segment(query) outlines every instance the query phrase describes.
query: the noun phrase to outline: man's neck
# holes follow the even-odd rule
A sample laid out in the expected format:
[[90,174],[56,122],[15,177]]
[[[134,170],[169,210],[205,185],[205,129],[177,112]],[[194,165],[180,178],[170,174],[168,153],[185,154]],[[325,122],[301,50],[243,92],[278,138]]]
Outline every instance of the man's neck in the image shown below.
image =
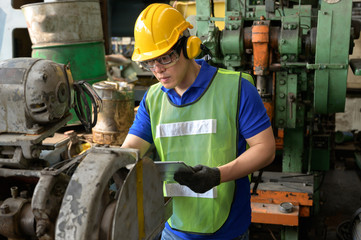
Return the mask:
[[193,84],[197,77],[200,71],[201,66],[194,61],[192,61],[190,65],[186,75],[185,74],[185,78],[181,84],[175,87],[174,89],[178,95],[182,97],[182,96],[187,89]]

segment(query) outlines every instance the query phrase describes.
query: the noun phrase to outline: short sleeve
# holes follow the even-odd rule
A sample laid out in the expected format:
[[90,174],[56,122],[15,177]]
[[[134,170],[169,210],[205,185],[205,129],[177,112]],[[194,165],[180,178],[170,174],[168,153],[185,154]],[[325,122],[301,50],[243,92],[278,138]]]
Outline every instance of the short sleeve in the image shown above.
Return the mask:
[[248,81],[242,78],[241,85],[241,94],[239,114],[239,130],[241,135],[246,139],[254,136],[266,129],[271,125],[270,120],[267,114],[266,110],[264,106],[261,98],[255,86]]
[[147,111],[145,98],[146,100],[147,93],[145,93],[142,100],[141,101],[134,121],[132,125],[129,130],[129,134],[133,134],[133,135],[137,136],[150,143],[153,143],[153,139],[151,129],[151,124],[149,115]]

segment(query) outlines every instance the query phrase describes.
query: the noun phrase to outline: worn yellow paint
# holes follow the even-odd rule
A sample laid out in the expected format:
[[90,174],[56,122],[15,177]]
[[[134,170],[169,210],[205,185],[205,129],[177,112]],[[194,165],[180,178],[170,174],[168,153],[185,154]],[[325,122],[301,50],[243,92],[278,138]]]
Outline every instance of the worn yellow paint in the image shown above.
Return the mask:
[[141,158],[136,164],[136,175],[137,179],[136,182],[137,202],[138,222],[138,239],[145,239],[145,232],[144,215],[143,196],[143,163]]

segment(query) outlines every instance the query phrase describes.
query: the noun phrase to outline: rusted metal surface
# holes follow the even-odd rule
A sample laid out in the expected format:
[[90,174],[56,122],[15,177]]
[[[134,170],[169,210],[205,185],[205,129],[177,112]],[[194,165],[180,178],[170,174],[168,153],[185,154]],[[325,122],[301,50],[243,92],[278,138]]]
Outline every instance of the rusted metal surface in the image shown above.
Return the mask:
[[265,108],[268,116],[269,117],[271,122],[272,122],[274,115],[273,117],[274,111],[274,106],[272,102],[263,102]]
[[313,202],[308,193],[298,192],[289,191],[269,190],[262,190],[258,189],[257,191],[257,195],[252,195],[252,202],[257,202],[272,203],[279,204],[283,202],[291,202],[295,204],[293,205],[299,205],[312,206],[312,202]]
[[72,43],[94,41],[102,41],[103,39],[102,22],[99,1],[61,1],[55,2],[30,4],[22,6],[22,10],[24,14],[27,24],[29,33],[31,40],[34,45],[54,45],[68,43]]
[[109,192],[109,182],[117,171],[125,167],[130,164],[134,164],[138,156],[138,151],[116,148],[101,148],[95,147],[90,150],[88,154],[80,164],[73,175],[65,193],[56,225],[55,239],[85,239],[89,240],[94,239],[98,239],[100,232],[100,223],[102,219],[102,215],[104,211],[113,198]]
[[[14,187],[10,188],[11,197],[0,203],[0,235],[10,238],[32,238],[41,240],[62,239],[75,239],[80,240],[103,239],[139,239],[133,236],[139,236],[139,230],[138,226],[142,226],[143,236],[147,239],[151,239],[163,229],[165,221],[172,215],[171,206],[171,199],[163,200],[162,182],[153,161],[149,158],[139,159],[139,150],[129,149],[98,147],[93,147],[82,161],[83,155],[64,164],[59,168],[46,168],[42,170],[12,169],[0,168],[0,177],[19,177],[19,179],[39,179],[33,185],[34,191],[23,191],[24,185],[20,188]],[[63,172],[77,165],[81,161],[71,178]],[[115,187],[109,184],[115,183]]]
[[73,80],[69,69],[64,65],[47,60],[28,58],[17,58],[0,62],[0,133],[0,166],[5,166],[15,168],[27,168],[32,160],[39,158],[41,150],[48,148],[41,144],[42,140],[54,134],[60,127],[64,126],[71,116],[68,112],[72,104],[73,93],[72,88]]
[[54,235],[55,230],[55,224],[57,217],[59,213],[60,206],[64,195],[65,190],[69,181],[69,177],[64,174],[60,174],[56,176],[46,174],[42,174],[36,187],[33,194],[31,207],[36,221],[36,236],[41,239],[52,239]]
[[[139,159],[139,151],[134,149],[124,149],[117,147],[105,148],[107,147],[93,147],[88,154],[80,164],[73,175],[65,193],[56,224],[55,239],[59,240],[64,239],[88,240],[95,239],[138,239],[139,233],[138,225],[143,225],[145,239],[150,239],[160,232],[169,216],[169,212],[167,218],[162,189],[162,182],[155,166],[152,160],[148,158]],[[109,183],[117,183],[110,188]],[[140,201],[143,207],[139,208]],[[141,168],[137,167],[141,164]]]
[[276,150],[282,150],[284,145],[284,129],[278,129],[277,132],[277,136],[275,136],[276,146]]
[[52,122],[54,123],[64,117],[70,109],[72,92],[71,87],[73,82],[70,71],[66,70],[66,66],[47,60],[28,58],[15,58],[0,62],[0,132],[9,133],[20,133],[37,134],[42,130],[41,125]]
[[128,131],[134,120],[134,96],[133,85],[122,82],[117,82],[103,81],[92,85],[102,100],[102,108],[98,115],[97,125],[92,128],[93,142],[101,144],[116,145],[121,145],[127,135]]
[[275,224],[289,226],[298,226],[299,224],[299,206],[295,206],[292,212],[288,213],[284,213],[280,211],[280,207],[278,204],[262,203],[253,202],[251,203],[252,213],[252,223]]
[[[262,176],[262,182],[258,184],[256,194],[251,194],[252,214],[252,222],[270,224],[277,224],[289,226],[298,226],[299,217],[306,217],[310,216],[310,209],[313,204],[313,175],[290,173],[264,172]],[[280,204],[285,203],[286,202],[294,205],[293,211],[289,213],[285,213],[280,210]],[[253,188],[253,182],[250,187]]]
[[268,73],[269,59],[270,54],[269,47],[269,41],[270,43],[269,34],[269,26],[270,22],[261,20],[262,21],[255,21],[253,26],[252,27],[252,32],[253,54],[253,66],[254,74],[257,75],[265,75]]
[[28,236],[35,236],[34,231],[34,217],[31,210],[30,205],[30,200],[15,196],[7,199],[0,205],[0,235],[10,238],[20,238],[24,236],[24,232]]
[[[115,215],[113,222],[113,228],[112,239],[117,239],[120,235],[125,239],[133,240],[140,239],[152,239],[164,228],[164,224],[171,215],[166,216],[165,206],[162,188],[162,183],[160,176],[156,167],[150,158],[144,158],[136,163],[138,164],[132,168],[120,193],[120,197],[118,200]],[[143,212],[140,212],[139,203],[142,204]],[[141,168],[136,166],[141,164]],[[142,185],[138,183],[142,181]],[[135,186],[138,188],[135,190]],[[139,189],[140,186],[143,189]]]
[[41,128],[43,131],[40,135],[32,134],[34,135],[24,134],[18,134],[4,133],[0,134],[0,151],[4,149],[8,150],[6,155],[0,155],[0,166],[6,166],[14,168],[27,168],[29,165],[32,159],[40,157],[40,150],[48,148],[40,143],[46,138],[50,136],[61,127],[64,126],[69,119],[71,119],[71,115],[69,114],[53,125],[47,126],[47,129]]

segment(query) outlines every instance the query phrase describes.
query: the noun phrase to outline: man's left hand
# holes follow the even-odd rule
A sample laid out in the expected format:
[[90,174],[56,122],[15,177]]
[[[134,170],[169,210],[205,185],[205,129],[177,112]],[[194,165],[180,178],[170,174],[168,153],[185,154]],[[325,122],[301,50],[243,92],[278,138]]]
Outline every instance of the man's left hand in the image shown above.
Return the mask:
[[197,193],[203,193],[207,191],[220,184],[220,171],[217,167],[212,168],[202,165],[198,165],[194,167],[191,168],[195,171],[191,171],[186,169],[179,169],[174,175],[174,180],[181,184],[181,185],[185,185],[187,186],[192,190]]

